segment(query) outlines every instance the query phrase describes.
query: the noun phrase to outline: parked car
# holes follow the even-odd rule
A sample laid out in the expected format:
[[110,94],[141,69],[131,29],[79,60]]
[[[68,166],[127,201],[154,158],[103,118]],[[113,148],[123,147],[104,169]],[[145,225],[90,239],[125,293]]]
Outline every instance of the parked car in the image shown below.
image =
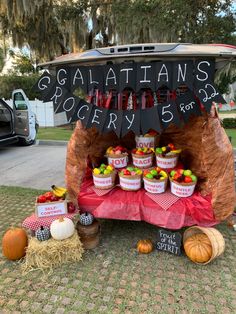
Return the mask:
[[32,145],[35,141],[38,128],[38,123],[35,115],[32,111],[30,106],[29,101],[25,94],[23,90],[19,89],[13,91],[12,95],[13,103],[12,109],[4,100],[0,99],[0,146],[4,146],[18,141],[21,145]]

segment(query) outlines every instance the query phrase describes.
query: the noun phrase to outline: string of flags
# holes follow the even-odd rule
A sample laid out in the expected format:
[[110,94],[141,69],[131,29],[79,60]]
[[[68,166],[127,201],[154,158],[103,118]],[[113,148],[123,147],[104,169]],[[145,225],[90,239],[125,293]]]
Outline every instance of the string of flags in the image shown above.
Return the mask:
[[[214,84],[215,63],[213,59],[198,59],[194,61],[189,60],[141,63],[131,63],[91,66],[63,66],[56,68],[55,75],[45,71],[39,79],[34,88],[41,93],[43,101],[53,101],[54,113],[65,112],[69,123],[80,119],[85,128],[95,127],[102,133],[113,131],[119,136],[123,136],[131,131],[137,135],[146,133],[151,129],[160,132],[172,123],[179,126],[183,123],[187,123],[192,115],[201,115],[201,105],[209,113],[213,102],[226,103]],[[185,92],[179,95],[175,92],[163,102],[159,101],[158,94],[163,88],[167,91],[175,91],[182,86],[185,86]],[[78,88],[88,95],[88,101],[73,94]]]

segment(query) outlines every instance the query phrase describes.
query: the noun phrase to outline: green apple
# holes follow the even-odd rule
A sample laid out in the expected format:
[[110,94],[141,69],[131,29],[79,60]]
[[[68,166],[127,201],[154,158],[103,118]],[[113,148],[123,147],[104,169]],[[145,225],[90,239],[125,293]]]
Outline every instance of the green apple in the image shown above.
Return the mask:
[[156,148],[156,153],[161,154],[162,152],[162,148]]
[[173,177],[176,173],[175,169],[174,171],[173,169],[170,173],[170,176]]
[[196,176],[192,174],[191,176],[190,176],[193,182],[196,182],[197,181],[197,177]]
[[190,170],[184,170],[183,174],[185,175],[183,176],[191,176],[192,175],[192,171]]
[[104,171],[104,175],[110,174],[112,172],[108,169],[105,169]]
[[134,169],[133,167],[127,167],[127,170],[131,172],[135,170]]
[[105,164],[101,164],[100,167],[101,168],[106,168],[106,165]]
[[146,177],[150,179],[153,179],[153,175],[151,173],[147,173],[149,174],[146,174]]
[[149,172],[154,176],[156,176],[158,174],[156,170],[154,169],[153,169]]

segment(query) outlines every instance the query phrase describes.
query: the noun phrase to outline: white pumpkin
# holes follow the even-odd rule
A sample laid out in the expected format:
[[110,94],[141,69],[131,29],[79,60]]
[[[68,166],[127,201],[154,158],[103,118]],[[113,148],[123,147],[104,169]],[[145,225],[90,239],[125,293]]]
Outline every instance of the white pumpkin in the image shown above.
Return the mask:
[[74,234],[75,230],[75,228],[74,224],[71,219],[62,217],[53,221],[50,227],[51,236],[55,239],[58,240],[62,240],[66,239],[70,237]]

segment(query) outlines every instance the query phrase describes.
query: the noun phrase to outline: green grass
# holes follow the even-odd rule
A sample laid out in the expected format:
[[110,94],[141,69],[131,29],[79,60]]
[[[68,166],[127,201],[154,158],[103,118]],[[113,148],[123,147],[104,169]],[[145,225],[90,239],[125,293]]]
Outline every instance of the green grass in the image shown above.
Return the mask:
[[236,148],[236,129],[225,129],[227,135],[230,136],[231,136],[231,140],[232,146]]
[[70,138],[73,131],[74,130],[69,129],[65,127],[48,127],[44,128],[42,127],[38,129],[37,139],[42,140],[57,140],[68,141]]
[[[68,141],[70,138],[73,131],[73,130],[70,129],[65,127],[48,127],[46,128],[39,128],[37,139],[42,140],[57,140]],[[232,137],[232,140],[231,140],[233,147],[236,147],[236,129],[225,129],[227,135]]]

